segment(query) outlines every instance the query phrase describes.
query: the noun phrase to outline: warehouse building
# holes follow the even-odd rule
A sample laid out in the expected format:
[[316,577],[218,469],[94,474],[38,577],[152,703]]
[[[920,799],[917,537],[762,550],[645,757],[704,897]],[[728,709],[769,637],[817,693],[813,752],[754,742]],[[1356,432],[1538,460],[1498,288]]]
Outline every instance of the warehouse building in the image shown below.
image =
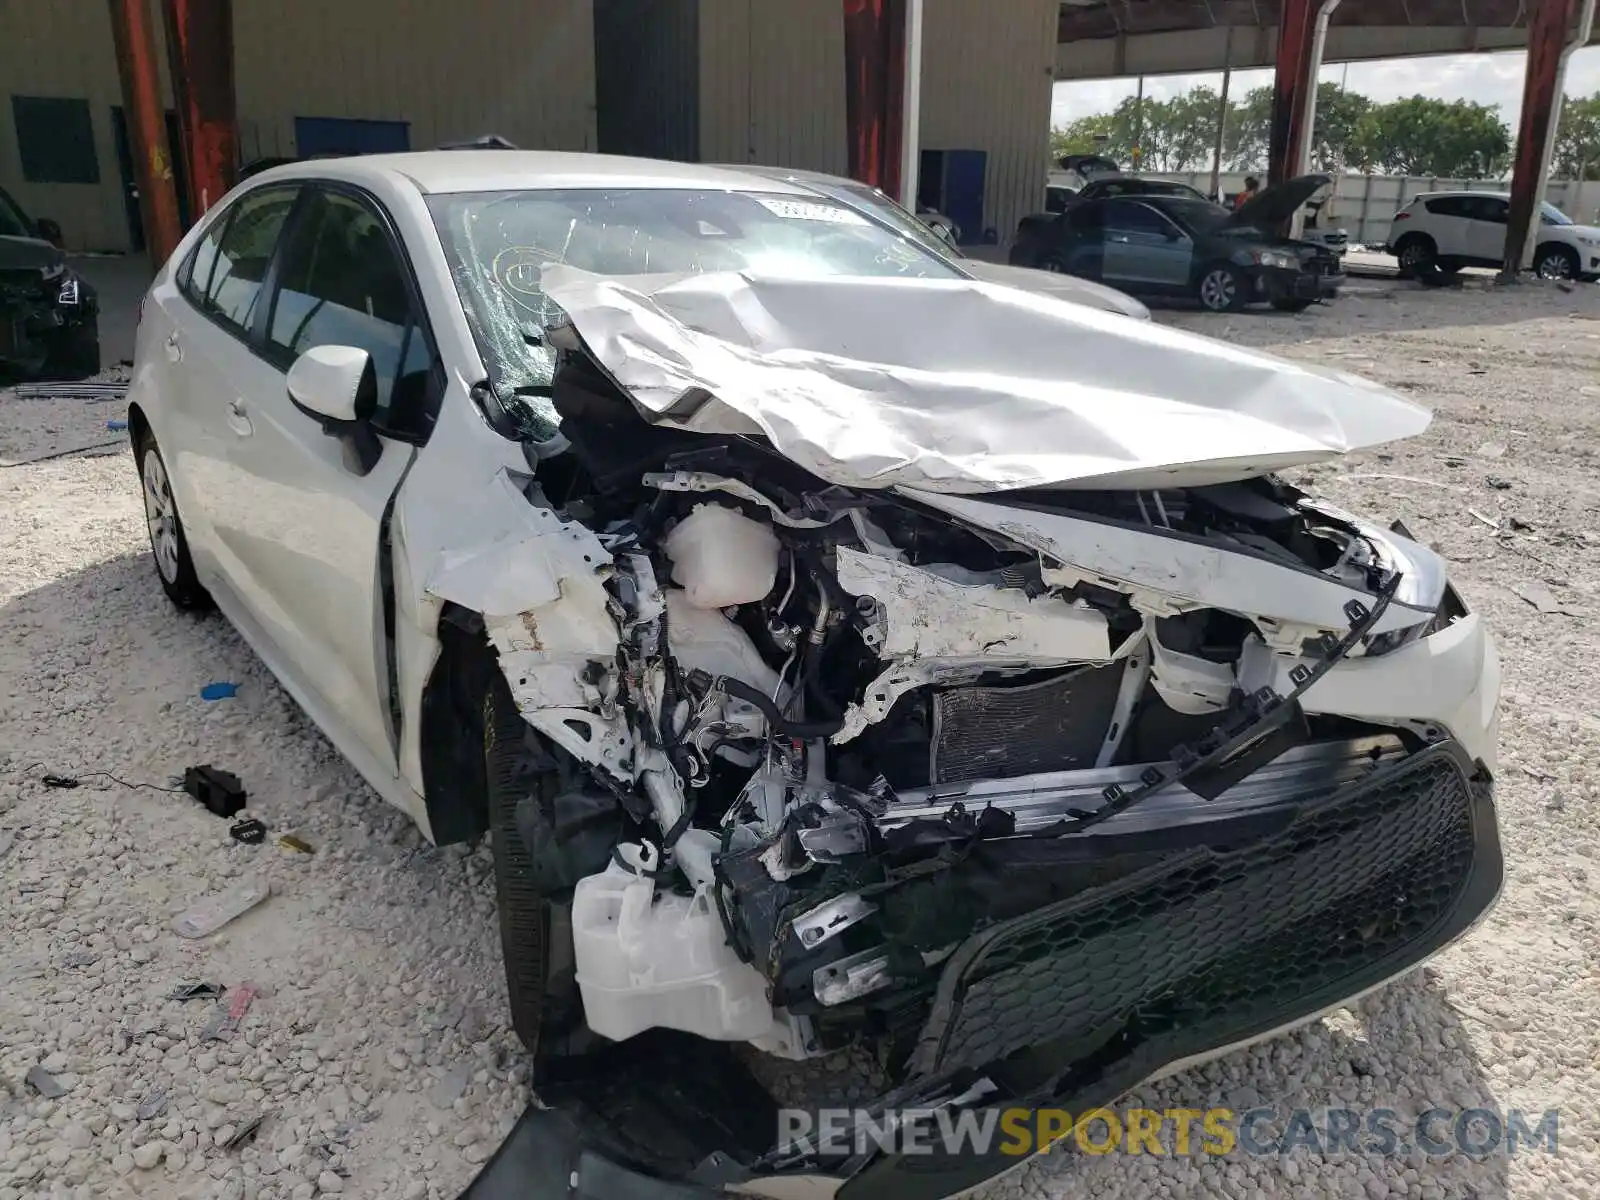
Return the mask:
[[[848,173],[844,0],[249,0],[232,0],[233,72],[240,160],[409,149],[493,133],[524,147],[627,153],[705,162],[755,162]],[[1042,201],[1059,0],[924,0],[918,199],[952,216],[970,242],[993,230],[1002,237]],[[59,221],[70,249],[138,250],[143,238],[107,0],[24,0],[7,6],[0,54],[0,183],[32,213]],[[170,75],[161,46],[163,99],[173,108]],[[155,28],[162,28],[161,0],[151,0]],[[180,206],[194,207],[179,179]]]

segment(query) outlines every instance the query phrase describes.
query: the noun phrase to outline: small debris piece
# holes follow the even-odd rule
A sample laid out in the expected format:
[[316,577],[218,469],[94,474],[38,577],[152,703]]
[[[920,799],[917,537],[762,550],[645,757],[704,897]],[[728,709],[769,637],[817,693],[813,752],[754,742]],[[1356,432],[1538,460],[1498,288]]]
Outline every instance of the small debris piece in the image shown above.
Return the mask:
[[1532,524],[1514,515],[1507,517],[1507,528],[1513,531],[1531,531],[1534,527]]
[[235,1132],[223,1144],[221,1148],[226,1151],[239,1148],[254,1140],[261,1128],[270,1113],[263,1112],[238,1126]]
[[167,995],[167,999],[182,1002],[198,999],[218,999],[225,993],[221,985],[207,982],[179,983]]
[[62,963],[66,968],[74,969],[88,966],[99,960],[101,955],[90,950],[80,949],[69,952],[63,957]]
[[226,1005],[220,1006],[217,1013],[202,1031],[201,1041],[217,1040],[230,1041],[236,1033],[245,1014],[258,991],[254,983],[244,982],[229,992]]
[[1513,485],[1508,481],[1495,475],[1488,475],[1485,479],[1487,486],[1495,490],[1507,490],[1511,489]]
[[1468,508],[1469,514],[1492,529],[1499,530],[1499,522],[1474,509]]
[[266,900],[271,893],[270,884],[264,880],[250,880],[225,892],[202,901],[178,917],[173,924],[174,932],[183,937],[192,939],[207,936]]
[[204,686],[200,693],[202,699],[208,701],[214,701],[225,698],[231,698],[237,695],[238,685],[230,682],[214,682]]
[[288,849],[307,854],[314,854],[315,850],[311,845],[293,834],[283,834],[278,839],[278,844]]
[[1557,599],[1550,589],[1541,583],[1513,584],[1513,591],[1526,601],[1534,606],[1541,614],[1561,614],[1575,616],[1583,616],[1587,614],[1587,610],[1580,607],[1568,605]]
[[1521,770],[1535,780],[1541,782],[1546,782],[1555,778],[1555,776],[1538,768],[1524,764],[1520,764]]
[[1446,456],[1441,460],[1446,467],[1453,468],[1460,468],[1466,466],[1466,460],[1458,456]]
[[124,420],[111,419],[106,421],[105,425],[108,431],[119,432],[128,430],[128,423]]
[[46,774],[41,779],[41,783],[48,788],[62,790],[76,789],[80,786],[80,782],[77,778],[52,774]]
[[66,1094],[67,1090],[52,1074],[44,1069],[42,1065],[35,1065],[25,1074],[25,1083],[30,1086],[44,1099],[56,1099]]
[[183,789],[215,815],[226,818],[233,817],[245,807],[247,796],[238,776],[208,765],[186,768],[183,779]]
[[245,844],[259,844],[264,841],[266,833],[266,827],[259,819],[247,817],[237,822],[230,827],[230,836],[235,840]]
[[1486,442],[1478,448],[1477,453],[1480,457],[1489,458],[1501,458],[1506,452],[1507,448],[1504,443],[1494,442]]
[[168,1104],[168,1091],[164,1088],[155,1088],[145,1096],[136,1108],[136,1119],[143,1121],[152,1120],[164,1113]]

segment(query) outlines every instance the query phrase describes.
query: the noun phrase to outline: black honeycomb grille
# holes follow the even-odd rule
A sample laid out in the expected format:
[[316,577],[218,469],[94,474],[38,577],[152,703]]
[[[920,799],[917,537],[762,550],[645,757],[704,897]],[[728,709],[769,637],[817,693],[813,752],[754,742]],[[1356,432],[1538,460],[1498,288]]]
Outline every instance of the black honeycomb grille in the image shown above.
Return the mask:
[[923,1071],[984,1065],[1022,1048],[1065,1038],[1088,1043],[1134,1027],[1147,1035],[1255,1010],[1281,1009],[1422,939],[1450,909],[1471,875],[1474,852],[1471,785],[1453,758],[1424,754],[1306,816],[1276,837],[1227,855],[1193,855],[1111,889],[1007,923],[953,957],[944,988],[952,1004],[926,1028],[917,1058]]

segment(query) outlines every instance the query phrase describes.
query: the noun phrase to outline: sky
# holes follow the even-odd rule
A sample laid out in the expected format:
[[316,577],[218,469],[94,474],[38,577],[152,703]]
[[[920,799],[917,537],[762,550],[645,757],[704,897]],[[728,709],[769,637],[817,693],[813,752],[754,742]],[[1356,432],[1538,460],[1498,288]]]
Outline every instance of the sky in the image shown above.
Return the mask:
[[[1519,51],[1486,54],[1439,56],[1373,62],[1324,65],[1320,77],[1323,81],[1344,82],[1348,88],[1383,102],[1417,94],[1445,100],[1464,99],[1498,105],[1514,136],[1520,107],[1525,55]],[[1052,125],[1061,126],[1077,118],[1111,110],[1122,98],[1136,94],[1137,80],[1125,79],[1056,83],[1053,88]],[[1600,47],[1588,47],[1574,53],[1567,66],[1566,94],[1585,97],[1600,90]],[[1167,100],[1202,82],[1219,88],[1221,71],[1211,73],[1147,77],[1145,96]],[[1229,90],[1235,95],[1272,82],[1272,70],[1235,71]]]

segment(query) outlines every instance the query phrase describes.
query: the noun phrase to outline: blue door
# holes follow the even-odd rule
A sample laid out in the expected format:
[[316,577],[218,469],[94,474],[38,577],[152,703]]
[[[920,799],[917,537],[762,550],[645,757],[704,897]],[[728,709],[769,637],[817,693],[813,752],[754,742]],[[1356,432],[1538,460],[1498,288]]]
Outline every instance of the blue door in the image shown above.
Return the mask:
[[984,150],[947,150],[943,152],[943,212],[954,221],[961,231],[960,240],[964,243],[978,243],[984,238],[984,200],[987,154]]
[[409,150],[409,122],[396,121],[296,116],[295,121],[296,146],[299,157],[306,158],[321,155],[345,155],[402,152]]

